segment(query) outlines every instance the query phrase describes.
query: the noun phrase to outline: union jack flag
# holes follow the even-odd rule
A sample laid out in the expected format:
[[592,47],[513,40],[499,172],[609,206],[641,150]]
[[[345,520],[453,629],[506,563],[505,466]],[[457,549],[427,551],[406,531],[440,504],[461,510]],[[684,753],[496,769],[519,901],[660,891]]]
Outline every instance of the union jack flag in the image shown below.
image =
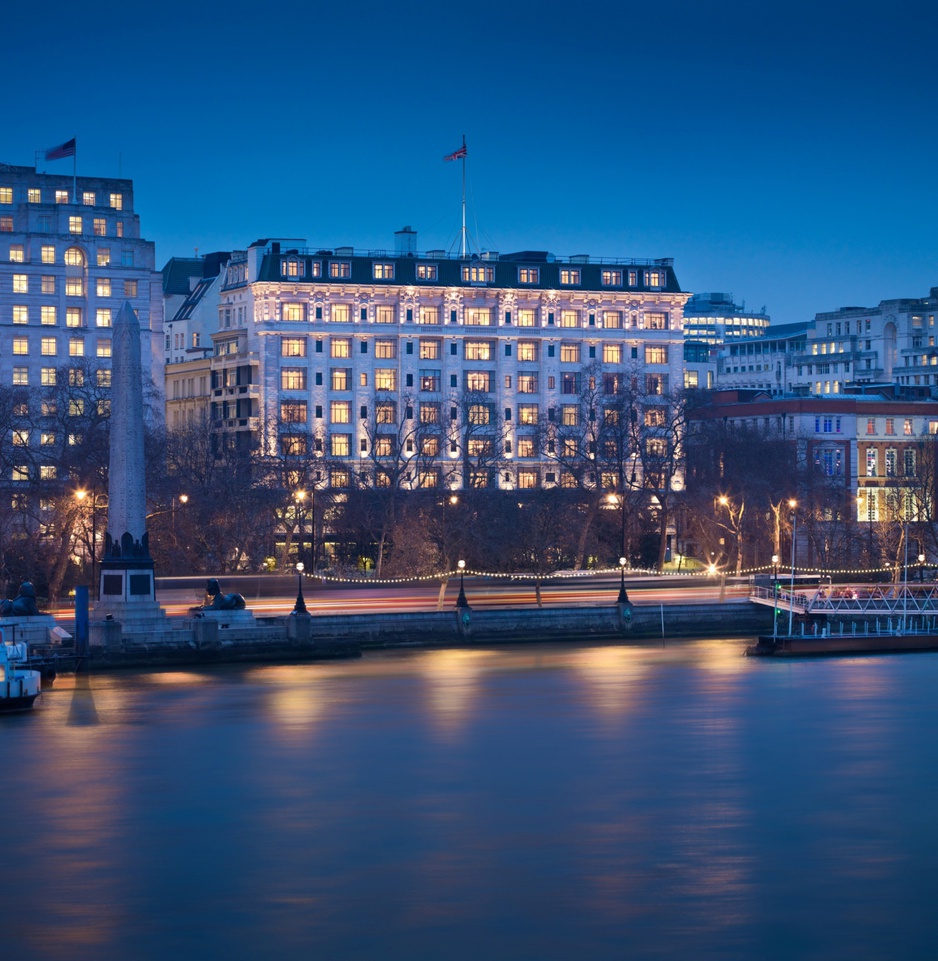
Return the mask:
[[467,148],[464,143],[459,149],[451,154],[444,157],[444,162],[465,158],[467,157]]

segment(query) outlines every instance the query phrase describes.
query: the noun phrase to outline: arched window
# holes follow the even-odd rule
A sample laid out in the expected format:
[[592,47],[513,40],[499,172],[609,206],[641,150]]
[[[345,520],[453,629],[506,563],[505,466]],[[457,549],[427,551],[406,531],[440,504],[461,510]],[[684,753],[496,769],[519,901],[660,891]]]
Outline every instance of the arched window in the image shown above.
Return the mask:
[[71,247],[66,249],[64,256],[65,264],[71,266],[85,266],[85,256],[83,251],[77,247]]

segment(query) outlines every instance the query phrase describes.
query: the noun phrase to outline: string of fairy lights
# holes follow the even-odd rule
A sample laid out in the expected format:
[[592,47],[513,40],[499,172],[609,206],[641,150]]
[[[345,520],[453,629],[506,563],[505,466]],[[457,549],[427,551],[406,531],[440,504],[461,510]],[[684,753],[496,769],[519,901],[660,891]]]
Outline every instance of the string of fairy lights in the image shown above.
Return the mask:
[[[535,572],[496,572],[471,569],[438,572],[433,574],[386,578],[363,576],[344,576],[307,572],[301,576],[329,583],[348,584],[357,584],[362,586],[411,584],[446,581],[461,576],[467,576],[497,580],[509,580],[545,582],[602,576],[619,575],[623,569],[617,566],[583,571],[564,571],[539,574]],[[846,568],[795,567],[794,576],[799,577],[867,576],[895,572],[896,565],[854,569]],[[650,568],[634,567],[625,567],[624,572],[628,576],[645,575],[661,577],[711,579],[724,576],[736,576],[735,572],[709,567],[693,571],[659,571]],[[774,574],[780,580],[791,578],[791,568],[762,565],[741,570],[739,576],[750,576],[760,574]],[[930,565],[916,561],[899,567],[921,569]]]

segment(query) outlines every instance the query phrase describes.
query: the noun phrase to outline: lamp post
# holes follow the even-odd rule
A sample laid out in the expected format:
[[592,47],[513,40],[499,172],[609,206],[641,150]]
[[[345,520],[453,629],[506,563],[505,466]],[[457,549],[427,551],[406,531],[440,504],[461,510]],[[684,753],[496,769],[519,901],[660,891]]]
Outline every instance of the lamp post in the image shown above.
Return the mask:
[[625,556],[621,556],[619,559],[620,573],[620,583],[619,592],[617,600],[617,604],[625,604],[630,602],[626,591],[624,579],[624,572],[627,560]]
[[298,539],[298,545],[297,554],[298,562],[302,564],[305,535],[305,514],[304,510],[307,491],[300,489],[295,492],[295,496],[297,503]]
[[780,558],[778,554],[772,554],[773,599],[773,641],[777,640],[778,608],[778,567]]
[[[91,567],[92,599],[97,601],[96,568],[96,491],[92,487],[91,494],[92,513],[91,546]],[[80,489],[75,492],[75,497],[79,504],[83,504],[88,495],[88,491]]]
[[920,583],[922,583],[924,579],[924,567],[926,559],[926,553],[920,552],[917,559],[918,561],[919,567]]
[[176,527],[176,522],[175,518],[176,514],[176,504],[177,500],[182,507],[188,503],[189,497],[187,494],[181,494],[177,497],[175,494],[172,499],[171,508],[171,519],[174,547],[178,548],[178,541]]
[[457,608],[467,608],[469,607],[464,588],[464,572],[466,564],[465,560],[460,559],[457,564],[460,575],[460,588],[456,604]]
[[298,593],[293,612],[292,613],[297,615],[308,614],[302,590],[302,577],[304,569],[304,565],[302,561],[298,561],[296,565],[296,569],[298,577]]
[[793,526],[792,531],[791,566],[790,599],[789,597],[789,622],[788,629],[789,637],[791,637],[793,629],[794,580],[795,576],[796,545],[797,523],[797,515],[795,511],[797,504],[796,499],[790,499],[788,503],[791,510],[791,518]]

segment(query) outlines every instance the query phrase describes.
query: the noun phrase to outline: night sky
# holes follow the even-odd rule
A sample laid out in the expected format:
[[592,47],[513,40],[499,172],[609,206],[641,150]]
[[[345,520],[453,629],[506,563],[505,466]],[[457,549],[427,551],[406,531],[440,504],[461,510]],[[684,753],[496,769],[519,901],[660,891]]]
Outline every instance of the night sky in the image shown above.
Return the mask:
[[[78,136],[78,174],[131,176],[144,235],[157,243],[157,267],[173,256],[243,247],[261,237],[305,237],[311,245],[393,249],[395,229],[412,224],[421,250],[454,247],[460,226],[460,164],[441,160],[467,137],[469,226],[475,248],[628,257],[672,257],[685,291],[727,291],[781,323],[810,319],[817,311],[926,294],[938,281],[933,234],[938,204],[938,63],[933,52],[938,14],[934,2],[726,2],[456,3],[394,2],[194,3],[52,2],[40,8],[19,3],[4,12],[6,109],[0,132],[0,162],[33,165],[36,151]],[[71,160],[43,164],[49,172],[71,173]]]

